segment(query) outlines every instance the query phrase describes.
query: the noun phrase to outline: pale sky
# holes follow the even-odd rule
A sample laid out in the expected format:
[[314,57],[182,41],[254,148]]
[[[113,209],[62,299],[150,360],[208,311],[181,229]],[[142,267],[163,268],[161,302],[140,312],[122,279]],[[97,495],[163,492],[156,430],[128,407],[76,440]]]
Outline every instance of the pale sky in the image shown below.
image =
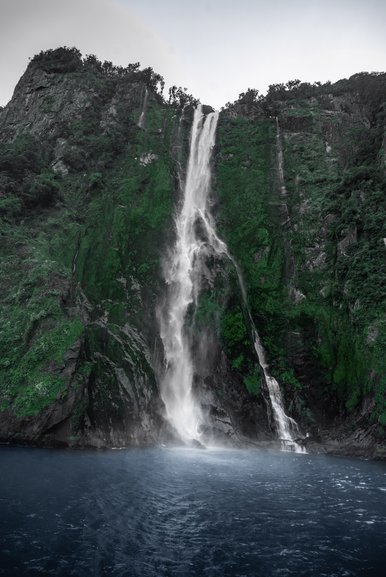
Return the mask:
[[149,66],[165,77],[167,85],[175,84],[188,87],[188,91],[203,102],[219,108],[249,87],[265,92],[270,84],[298,78],[303,81],[335,81],[361,71],[384,71],[386,67],[386,0],[0,0],[0,106],[7,103],[19,78],[28,64],[28,58],[40,51],[64,45],[77,47],[84,55],[92,53],[115,64],[126,65],[130,62],[140,61],[143,67]]

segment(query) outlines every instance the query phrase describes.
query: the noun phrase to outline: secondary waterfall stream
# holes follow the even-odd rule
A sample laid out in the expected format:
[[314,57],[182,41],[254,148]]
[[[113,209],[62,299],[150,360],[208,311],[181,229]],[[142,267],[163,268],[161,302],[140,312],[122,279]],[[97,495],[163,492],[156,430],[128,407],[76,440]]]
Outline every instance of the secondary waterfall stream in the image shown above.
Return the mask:
[[261,368],[263,373],[265,383],[269,394],[271,406],[277,432],[281,445],[282,450],[300,453],[306,453],[306,449],[295,440],[301,435],[297,422],[285,413],[282,396],[279,384],[275,378],[269,373],[269,366],[266,360],[266,355],[248,305],[247,294],[241,272],[237,264],[234,260],[232,256],[228,254],[235,267],[247,315],[251,326],[254,348]]
[[[189,306],[197,301],[201,285],[201,266],[208,255],[222,255],[230,259],[236,269],[245,306],[251,326],[255,350],[269,394],[276,428],[283,450],[305,451],[295,440],[295,434],[300,435],[296,422],[285,414],[279,384],[270,374],[262,345],[248,306],[247,297],[240,270],[228,250],[226,245],[216,234],[214,222],[208,203],[211,181],[210,163],[219,113],[214,111],[205,116],[200,104],[195,111],[191,130],[190,151],[182,204],[176,218],[176,242],[164,264],[164,274],[168,289],[166,303],[160,314],[161,337],[165,350],[166,369],[161,385],[161,393],[166,409],[166,416],[182,440],[186,442],[200,439],[200,427],[205,421],[199,402],[194,398],[193,390],[194,364],[191,351],[191,339],[186,324]],[[199,226],[205,233],[205,238],[198,232]]]
[[144,98],[140,115],[138,122],[138,126],[141,128],[144,128],[145,124],[145,118],[146,110],[148,99],[148,90],[146,86],[145,89]]

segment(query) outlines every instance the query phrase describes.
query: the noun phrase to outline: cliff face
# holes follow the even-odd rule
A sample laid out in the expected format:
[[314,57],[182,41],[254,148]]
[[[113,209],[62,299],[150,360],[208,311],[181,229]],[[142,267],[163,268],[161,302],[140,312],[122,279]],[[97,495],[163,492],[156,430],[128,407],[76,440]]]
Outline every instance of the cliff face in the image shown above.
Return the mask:
[[338,449],[362,452],[384,451],[385,396],[385,330],[384,267],[385,177],[384,135],[385,131],[385,75],[359,74],[346,81],[324,86],[296,85],[291,87],[273,86],[264,100],[246,93],[225,112],[219,132],[218,177],[219,213],[232,250],[244,268],[252,308],[272,363],[273,371],[284,388],[287,406],[292,414],[315,439],[321,439]]
[[[163,362],[156,311],[164,290],[161,274],[162,258],[173,239],[173,218],[188,154],[192,109],[165,104],[157,89],[162,80],[150,69],[141,72],[135,64],[123,70],[90,58],[83,62],[76,50],[61,49],[34,57],[16,88],[12,101],[0,112],[1,323],[0,330],[0,438],[5,441],[25,441],[43,444],[110,446],[156,443],[173,436],[164,419],[158,384]],[[251,312],[261,334],[274,374],[282,385],[288,411],[315,438],[334,445],[335,437],[363,450],[382,452],[385,422],[382,344],[386,336],[382,284],[385,150],[384,143],[384,76],[366,76],[304,92],[304,87],[274,88],[264,100],[247,94],[220,114],[215,154],[213,190],[217,227],[243,272]],[[209,267],[193,323],[196,364],[195,388],[208,415],[209,426],[217,437],[268,440],[273,434],[267,397],[252,350],[248,323],[245,319],[237,276],[229,263],[214,262]]]
[[[151,70],[139,71],[136,64],[124,70],[90,59],[82,62],[78,51],[62,49],[35,56],[16,88],[14,96],[0,115],[1,162],[0,203],[1,225],[1,356],[0,391],[1,403],[0,438],[5,441],[72,445],[115,446],[153,443],[174,437],[163,417],[164,411],[157,380],[162,369],[163,357],[156,314],[157,303],[162,296],[161,259],[173,239],[173,217],[188,152],[192,110],[180,111],[164,104],[157,91],[158,76]],[[236,430],[256,436],[259,426],[256,409],[266,423],[265,411],[258,410],[259,402],[248,393],[236,376],[229,376],[233,385],[222,395],[206,392],[206,408],[219,435],[233,434]],[[226,373],[226,361],[218,350],[219,375]]]
[[[151,277],[154,266],[146,252],[154,237],[171,219],[173,180],[169,167],[169,157],[164,155],[155,165],[142,159],[141,154],[160,155],[170,140],[171,114],[161,118],[155,98],[149,105],[149,120],[154,126],[145,136],[133,120],[140,115],[145,86],[133,71],[123,75],[96,68],[93,62],[83,65],[77,52],[57,51],[32,61],[17,87],[13,99],[1,114],[2,162],[2,253],[2,403],[1,436],[6,439],[100,445],[153,442],[159,429],[158,398],[149,345],[140,327],[147,322],[141,291],[146,279]],[[148,206],[157,197],[157,214],[149,214]],[[168,132],[160,130],[163,122],[168,123]],[[157,259],[158,247],[151,258]]]

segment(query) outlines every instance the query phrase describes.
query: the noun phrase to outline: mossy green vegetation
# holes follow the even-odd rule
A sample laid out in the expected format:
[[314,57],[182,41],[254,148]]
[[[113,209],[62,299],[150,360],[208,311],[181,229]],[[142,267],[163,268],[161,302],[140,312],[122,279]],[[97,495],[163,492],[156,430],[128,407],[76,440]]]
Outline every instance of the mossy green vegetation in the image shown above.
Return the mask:
[[[376,160],[382,143],[377,125],[372,128],[358,122],[354,123],[348,114],[313,111],[312,130],[299,132],[286,131],[284,138],[284,159],[289,211],[291,220],[290,240],[296,264],[296,286],[306,298],[291,310],[291,323],[298,328],[306,326],[312,342],[311,351],[314,359],[324,367],[323,381],[327,391],[332,389],[346,409],[350,411],[359,406],[364,397],[371,396],[376,399],[371,418],[380,422],[385,406],[382,359],[379,348],[385,337],[382,328],[385,316],[384,285],[385,279],[383,234],[385,206],[383,169]],[[296,109],[293,104],[290,112],[295,113]]]
[[3,408],[11,406],[13,410],[18,417],[34,416],[46,407],[53,403],[64,390],[66,383],[65,378],[60,375],[60,368],[63,363],[65,354],[72,345],[82,336],[84,326],[79,319],[65,320],[56,324],[55,328],[44,331],[23,356],[20,361],[1,376],[4,380],[2,395],[3,399]]
[[[166,132],[159,131],[163,125],[172,125],[171,114],[159,112],[156,106],[150,104],[147,114],[147,131],[138,130],[136,141],[120,155],[113,168],[106,173],[99,191],[90,201],[87,209],[85,233],[81,238],[76,261],[76,275],[87,295],[94,302],[105,303],[108,312],[123,320],[128,314],[133,321],[132,306],[140,308],[141,288],[151,289],[160,270],[160,259],[164,246],[162,240],[172,224],[174,201],[173,162],[167,147],[171,136]],[[138,319],[143,315],[137,309]]]
[[[19,418],[35,416],[67,394],[71,387],[93,381],[98,403],[109,404],[109,395],[114,395],[114,402],[120,403],[113,362],[119,367],[125,365],[126,374],[151,372],[144,344],[128,326],[142,328],[153,314],[162,252],[172,224],[175,200],[175,168],[172,156],[176,117],[174,108],[161,107],[159,96],[153,86],[158,77],[149,69],[144,76],[137,66],[123,71],[103,65],[91,57],[82,62],[76,50],[40,54],[31,65],[56,74],[85,106],[81,114],[70,116],[62,126],[55,125],[55,114],[66,114],[62,93],[48,93],[37,112],[44,118],[53,112],[53,138],[44,141],[27,130],[1,146],[0,177],[1,256],[0,399],[2,410],[8,410]],[[144,130],[137,126],[144,93],[144,79],[150,91]],[[106,108],[122,84],[126,91],[106,116]],[[75,344],[79,353],[70,371],[67,353]],[[83,409],[78,411],[79,423],[87,405],[79,394]],[[103,361],[103,355],[111,356],[110,363]],[[59,162],[60,168],[56,173],[52,167]],[[91,95],[94,100],[92,107],[87,105]],[[61,103],[62,110],[57,111],[56,100]]]
[[[149,399],[156,383],[150,351],[158,331],[154,312],[164,289],[161,271],[163,256],[173,241],[173,224],[181,177],[186,164],[193,97],[175,86],[170,90],[168,103],[162,98],[163,79],[150,68],[140,70],[138,62],[122,68],[66,48],[44,52],[33,59],[27,71],[28,79],[35,73],[43,89],[31,93],[29,110],[23,110],[23,81],[8,111],[0,146],[0,407],[21,420],[36,417],[78,391],[72,411],[72,439],[80,438],[86,421],[91,428],[101,413],[109,428],[111,419],[123,426],[128,405],[134,420],[141,395]],[[251,88],[220,115],[213,166],[213,211],[219,236],[224,239],[243,276],[250,311],[266,351],[271,370],[282,386],[288,411],[308,425],[323,417],[343,419],[359,413],[381,433],[386,425],[385,307],[384,230],[385,216],[384,77],[374,74],[356,76],[331,86],[296,82],[271,86],[265,98]],[[232,374],[251,394],[261,398],[264,386],[253,348],[251,329],[235,267],[227,258],[212,257],[195,312],[189,320],[191,332],[210,335],[215,349],[226,355]],[[279,179],[276,116],[283,150],[284,183]],[[144,106],[146,89],[148,94],[142,127],[137,124]]]
[[[45,222],[46,213],[18,223],[2,222],[2,247],[0,252],[1,304],[0,341],[1,345],[0,378],[0,402],[3,409],[11,407],[18,417],[33,416],[56,400],[67,384],[65,378],[59,372],[65,353],[82,335],[83,325],[80,319],[69,318],[61,306],[60,298],[68,292],[70,284],[69,272],[59,255],[52,253],[66,234],[67,226],[51,216],[44,231],[40,228]],[[51,238],[49,232],[53,233]]]
[[[364,78],[359,75],[343,85],[314,86],[297,83],[272,87],[266,99],[255,95],[247,101],[244,94],[228,110],[219,126],[215,189],[219,199],[218,215],[219,229],[241,269],[247,290],[249,305],[270,360],[272,373],[284,387],[288,403],[300,417],[313,418],[306,406],[329,404],[334,400],[336,414],[357,410],[364,399],[374,399],[369,420],[383,425],[385,406],[384,362],[383,358],[385,309],[384,292],[385,275],[384,260],[385,185],[383,165],[381,100],[378,86],[384,82],[383,77],[371,76],[375,91],[366,110],[367,117],[359,119],[356,99],[364,103]],[[226,330],[221,333],[235,369],[246,371],[247,350],[240,352],[241,341],[230,337]],[[235,325],[234,335],[239,335],[240,305],[232,297],[225,312],[224,328]],[[284,156],[284,183],[280,182],[278,170],[278,152],[275,140],[275,118],[267,118],[267,113],[278,117]],[[237,280],[231,276],[232,294],[237,293]],[[347,97],[347,91],[357,88],[356,96]]]
[[[276,206],[279,202],[275,189],[275,123],[267,118],[258,123],[248,118],[239,117],[230,119],[225,117],[220,123],[218,131],[218,151],[215,170],[215,192],[218,197],[217,219],[220,236],[226,240],[231,254],[240,268],[247,293],[250,311],[272,361],[281,367],[280,373],[290,375],[290,367],[286,365],[284,348],[282,344],[282,325],[285,314],[284,258],[283,240],[280,230],[280,220]],[[256,361],[248,317],[245,313],[238,277],[233,266],[229,268],[230,296],[221,321],[221,335],[233,368],[242,374],[248,390],[259,393],[260,376]],[[295,379],[285,379],[290,386]]]

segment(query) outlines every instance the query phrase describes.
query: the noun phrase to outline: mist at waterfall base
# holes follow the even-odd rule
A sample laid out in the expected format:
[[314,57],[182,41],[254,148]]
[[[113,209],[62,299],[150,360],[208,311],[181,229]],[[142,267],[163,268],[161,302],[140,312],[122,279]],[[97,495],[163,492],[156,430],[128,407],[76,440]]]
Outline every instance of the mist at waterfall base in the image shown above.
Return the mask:
[[384,573],[384,545],[386,541],[386,465],[382,463],[280,452],[274,453],[241,450],[147,449],[101,452],[79,452],[1,447],[0,452],[1,515],[0,520],[0,575],[6,577],[30,577],[46,575],[88,577],[200,577],[339,576],[381,577]]

